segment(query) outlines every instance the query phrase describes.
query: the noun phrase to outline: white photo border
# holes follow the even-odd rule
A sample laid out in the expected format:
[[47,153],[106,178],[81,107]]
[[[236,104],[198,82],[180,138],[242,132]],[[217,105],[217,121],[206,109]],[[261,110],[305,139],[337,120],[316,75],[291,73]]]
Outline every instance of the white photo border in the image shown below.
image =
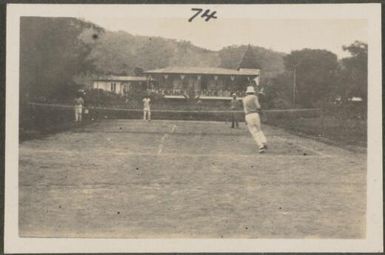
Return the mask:
[[251,4],[243,5],[233,4],[229,5],[221,4],[204,5],[205,9],[209,6],[227,17],[257,17],[261,19],[366,19],[368,23],[368,122],[367,215],[367,239],[99,239],[77,238],[20,238],[18,234],[18,200],[19,196],[18,181],[18,172],[19,122],[19,79],[20,17],[25,16],[66,17],[81,17],[84,12],[97,14],[101,12],[108,13],[114,13],[115,17],[139,14],[141,18],[156,15],[160,17],[190,17],[190,8],[202,6],[201,4],[188,5],[184,4],[139,5],[71,4],[7,4],[6,71],[6,117],[5,158],[5,204],[4,227],[4,253],[92,253],[99,252],[103,253],[116,252],[383,252],[382,149],[382,108],[381,15],[381,4],[374,3],[360,4]]

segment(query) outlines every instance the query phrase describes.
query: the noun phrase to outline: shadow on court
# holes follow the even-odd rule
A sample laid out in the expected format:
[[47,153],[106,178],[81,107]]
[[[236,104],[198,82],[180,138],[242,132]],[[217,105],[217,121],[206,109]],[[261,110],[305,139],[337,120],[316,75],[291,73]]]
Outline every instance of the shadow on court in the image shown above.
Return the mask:
[[240,129],[232,129],[223,122],[171,121],[106,120],[73,130],[35,140],[23,142],[20,146],[19,179],[19,225],[20,235],[26,237],[182,238],[361,238],[365,237],[366,185],[366,155],[348,151],[312,140],[295,136],[277,128],[262,126],[269,142],[269,151],[265,154],[258,154],[255,144],[243,123]]

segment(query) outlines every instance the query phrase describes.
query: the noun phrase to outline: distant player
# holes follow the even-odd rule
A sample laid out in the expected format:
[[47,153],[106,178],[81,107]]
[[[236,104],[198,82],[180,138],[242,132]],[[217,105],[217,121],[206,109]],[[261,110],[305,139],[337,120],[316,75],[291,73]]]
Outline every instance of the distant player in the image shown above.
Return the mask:
[[80,123],[82,120],[82,116],[84,103],[84,99],[82,98],[82,94],[78,92],[78,93],[75,99],[74,98],[74,103],[75,121],[76,123]]
[[147,120],[150,121],[151,119],[151,113],[150,108],[151,98],[150,100],[149,96],[146,96],[143,100],[144,107],[143,110],[143,120]]
[[231,128],[235,128],[233,127],[239,128],[239,125],[237,117],[235,112],[239,107],[239,103],[237,99],[237,97],[235,93],[234,94],[233,92],[232,97],[230,104],[230,108],[232,112],[232,123]]
[[257,145],[260,153],[264,153],[267,148],[267,141],[261,129],[261,123],[260,119],[261,107],[258,98],[255,94],[255,90],[253,86],[248,86],[246,91],[246,95],[243,101],[243,106],[245,114],[245,119],[247,126]]

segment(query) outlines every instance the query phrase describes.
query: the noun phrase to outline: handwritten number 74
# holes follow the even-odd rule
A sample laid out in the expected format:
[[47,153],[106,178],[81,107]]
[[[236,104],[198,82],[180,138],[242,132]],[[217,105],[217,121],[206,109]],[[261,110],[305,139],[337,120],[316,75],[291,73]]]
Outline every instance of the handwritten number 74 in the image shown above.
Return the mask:
[[[210,20],[211,18],[216,19],[217,19],[216,15],[215,17],[216,11],[214,11],[210,13],[210,10],[208,9],[203,12],[203,13],[200,17],[205,19],[206,22]],[[197,8],[193,8],[190,10],[197,12],[187,21],[192,22],[192,20],[200,14],[202,13],[203,9]]]

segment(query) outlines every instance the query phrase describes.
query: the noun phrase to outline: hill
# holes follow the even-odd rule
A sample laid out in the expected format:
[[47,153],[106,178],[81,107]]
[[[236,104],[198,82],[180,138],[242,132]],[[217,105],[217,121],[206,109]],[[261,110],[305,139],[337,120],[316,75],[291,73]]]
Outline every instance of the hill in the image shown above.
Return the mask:
[[[284,53],[277,52],[257,46],[250,46],[256,58],[256,60],[261,69],[261,74],[262,78],[271,78],[283,72],[284,72],[285,68],[283,59],[285,55]],[[226,68],[231,68],[236,69],[239,65],[243,55],[246,51],[248,47],[247,45],[233,45],[221,49],[218,53],[220,60],[220,66]]]
[[218,66],[219,63],[217,53],[209,50],[197,47],[186,41],[180,41],[158,37],[134,36],[126,32],[111,32],[107,31],[101,35],[97,42],[92,49],[87,59],[94,63],[97,72],[112,74],[133,74],[135,67],[139,67],[145,70],[165,67],[170,65],[187,66]]
[[[213,51],[198,47],[187,41],[180,41],[158,37],[134,36],[126,32],[105,32],[92,50],[88,58],[95,63],[98,71],[103,73],[126,74],[133,73],[134,67],[140,67],[145,70],[170,66],[185,66],[208,67],[221,67],[237,69],[243,55],[247,48],[247,45],[235,45],[223,48],[219,51]],[[273,75],[283,72],[284,68],[283,59],[284,54],[253,45],[251,48],[263,72]]]
[[[89,85],[93,78],[99,75],[109,74],[122,75],[133,75],[138,67],[146,70],[174,66],[218,67],[237,68],[247,45],[230,46],[217,51],[213,51],[195,46],[190,42],[158,37],[136,36],[123,31],[115,32],[108,31],[92,23],[79,19],[71,18],[22,17],[21,22],[21,49],[20,89],[22,99],[31,98],[42,98],[46,100],[64,100],[73,96],[74,91],[80,87]],[[274,76],[283,71],[283,54],[257,46],[251,46],[253,51],[262,70],[263,77]]]

